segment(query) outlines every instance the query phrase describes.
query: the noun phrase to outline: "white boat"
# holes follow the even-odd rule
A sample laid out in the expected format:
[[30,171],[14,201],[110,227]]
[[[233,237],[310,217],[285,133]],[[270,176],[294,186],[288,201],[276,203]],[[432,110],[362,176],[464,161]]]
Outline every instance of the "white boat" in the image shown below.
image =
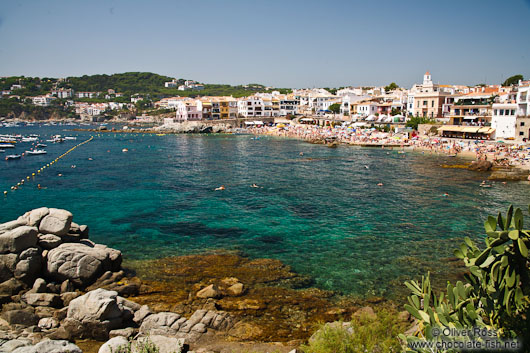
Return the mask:
[[36,146],[36,148],[48,147],[47,146],[46,144],[38,143]]
[[5,159],[5,160],[9,160],[20,159],[21,157],[21,155],[7,155]]
[[21,141],[24,142],[33,142],[38,140],[38,138],[36,137],[23,137]]
[[74,137],[68,137],[68,136],[63,139],[68,140],[75,140],[78,138]]
[[0,144],[0,148],[3,149],[8,148],[12,148],[16,147],[12,144]]
[[29,155],[36,155],[47,154],[47,151],[43,150],[35,150],[31,151],[26,151],[26,154]]
[[0,148],[0,153],[5,153],[5,150],[1,149]]

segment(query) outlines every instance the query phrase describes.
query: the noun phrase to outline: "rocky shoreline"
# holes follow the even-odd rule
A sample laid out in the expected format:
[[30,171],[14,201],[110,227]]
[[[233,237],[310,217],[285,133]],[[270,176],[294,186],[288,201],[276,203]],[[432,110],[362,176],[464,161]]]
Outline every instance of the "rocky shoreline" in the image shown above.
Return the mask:
[[[187,256],[149,261],[132,273],[122,268],[122,255],[120,251],[89,241],[89,227],[74,223],[72,214],[65,210],[44,207],[27,212],[16,220],[0,225],[0,352],[28,353],[47,352],[82,352],[80,345],[87,352],[108,353],[132,342],[133,351],[146,344],[155,344],[161,352],[227,352],[268,351],[289,352],[304,343],[314,331],[316,323],[348,319],[357,312],[374,312],[367,304],[350,299],[334,300],[332,293],[309,287],[310,279],[296,274],[278,260],[264,259],[250,260],[235,254],[215,254],[199,256]],[[371,303],[375,305],[385,301],[380,298]]]

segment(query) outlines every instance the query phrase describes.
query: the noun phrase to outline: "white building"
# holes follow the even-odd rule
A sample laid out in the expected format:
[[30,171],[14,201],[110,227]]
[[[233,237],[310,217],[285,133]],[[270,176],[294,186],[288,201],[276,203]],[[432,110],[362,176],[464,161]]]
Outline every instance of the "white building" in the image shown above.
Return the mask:
[[32,101],[34,105],[41,106],[49,106],[54,99],[56,99],[55,97],[45,95],[47,96],[37,96],[32,98]]
[[202,120],[203,116],[202,114],[203,110],[203,104],[201,100],[186,99],[188,100],[181,100],[177,102],[176,107],[176,115],[175,120],[179,121]]
[[239,114],[245,117],[260,117],[265,116],[265,105],[264,101],[261,97],[257,96],[251,96],[241,99],[238,103],[238,114]]
[[166,88],[172,88],[177,87],[178,83],[177,85],[177,80],[175,79],[171,80],[173,81],[165,82],[165,84],[164,84]]
[[73,90],[71,89],[66,89],[60,88],[62,89],[57,89],[51,90],[51,95],[58,97],[56,98],[64,99],[68,98],[73,97]]
[[75,95],[78,98],[95,98],[99,96],[99,92],[76,92]]
[[516,124],[517,118],[516,114],[517,108],[517,103],[494,103],[492,106],[493,113],[492,114],[492,126],[495,130],[495,138],[516,138]]
[[372,101],[368,101],[366,102],[362,102],[358,104],[357,105],[357,113],[365,117],[378,113],[378,105],[376,102]]

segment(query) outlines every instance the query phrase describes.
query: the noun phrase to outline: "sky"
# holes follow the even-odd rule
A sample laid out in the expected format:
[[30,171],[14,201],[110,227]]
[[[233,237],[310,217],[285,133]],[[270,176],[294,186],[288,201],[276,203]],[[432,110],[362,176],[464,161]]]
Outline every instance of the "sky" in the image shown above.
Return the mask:
[[60,77],[117,73],[133,71],[151,72],[178,78],[194,79],[200,82],[236,84],[257,83],[278,87],[327,87],[385,85],[392,82],[407,88],[422,81],[424,72],[430,70],[434,82],[445,84],[498,84],[516,73],[530,79],[530,0],[400,0],[359,1],[355,0],[172,0],[149,1],[127,0],[1,0],[0,5],[0,76],[20,75],[46,77]]

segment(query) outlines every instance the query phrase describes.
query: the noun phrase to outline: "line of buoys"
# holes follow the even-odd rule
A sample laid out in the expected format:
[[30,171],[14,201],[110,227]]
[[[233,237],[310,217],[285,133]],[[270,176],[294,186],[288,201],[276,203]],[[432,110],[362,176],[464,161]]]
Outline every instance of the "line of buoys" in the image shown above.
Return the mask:
[[[72,152],[77,148],[91,141],[95,137],[91,136],[88,140],[86,140],[79,144],[71,148],[67,151],[59,156],[49,163],[45,165],[39,169],[35,172],[31,174],[32,178],[39,174],[47,168],[51,167],[54,164],[67,155]],[[20,187],[26,182],[23,178],[22,180],[15,185],[10,187],[12,191],[16,190]],[[8,192],[9,191],[4,191],[4,196],[7,196]],[[30,176],[26,176],[26,180],[30,180]]]

